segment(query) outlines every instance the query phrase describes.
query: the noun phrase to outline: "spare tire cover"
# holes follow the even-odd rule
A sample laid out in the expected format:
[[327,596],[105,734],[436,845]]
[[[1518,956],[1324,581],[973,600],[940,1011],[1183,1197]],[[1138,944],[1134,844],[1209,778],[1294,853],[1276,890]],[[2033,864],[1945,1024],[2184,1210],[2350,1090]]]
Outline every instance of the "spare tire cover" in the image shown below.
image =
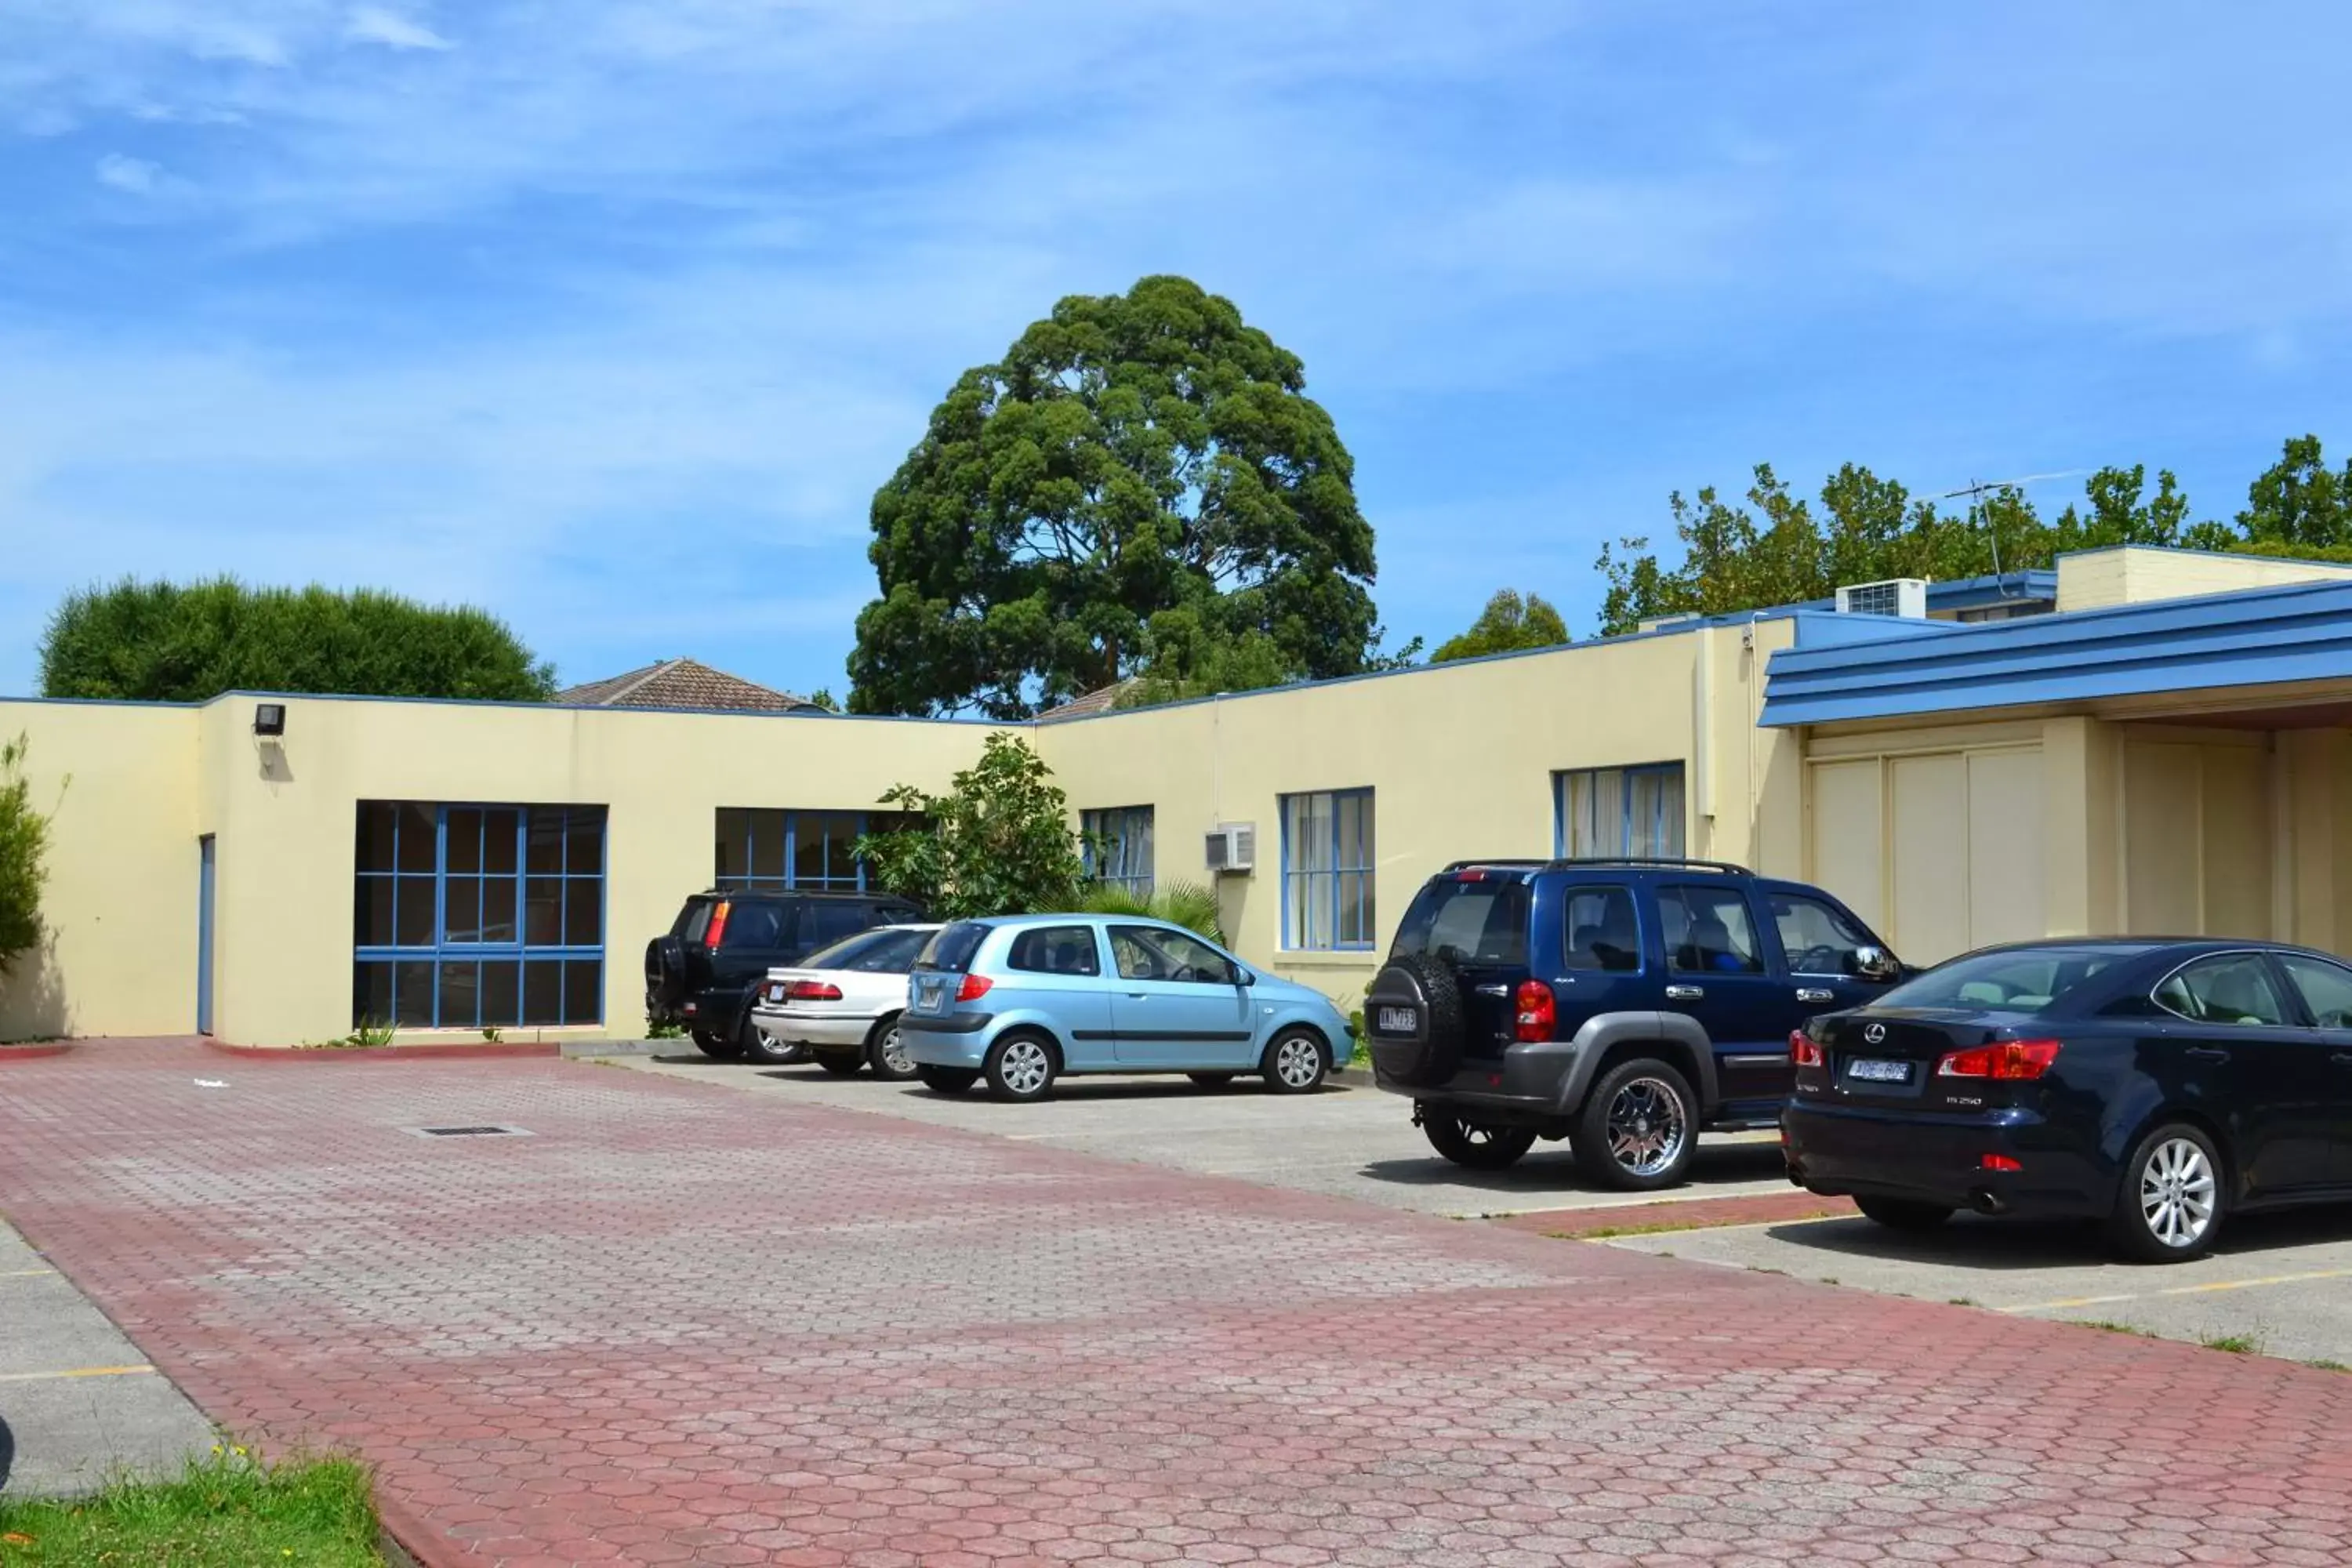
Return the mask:
[[1405,1086],[1436,1086],[1450,1080],[1461,1062],[1465,1029],[1460,986],[1453,967],[1442,960],[1423,954],[1395,956],[1381,969],[1368,990],[1364,1004],[1365,1029],[1376,1074],[1384,1079]]
[[667,1006],[680,1001],[685,988],[685,955],[681,940],[674,935],[665,935],[649,942],[646,955],[646,970],[648,995],[657,1006]]

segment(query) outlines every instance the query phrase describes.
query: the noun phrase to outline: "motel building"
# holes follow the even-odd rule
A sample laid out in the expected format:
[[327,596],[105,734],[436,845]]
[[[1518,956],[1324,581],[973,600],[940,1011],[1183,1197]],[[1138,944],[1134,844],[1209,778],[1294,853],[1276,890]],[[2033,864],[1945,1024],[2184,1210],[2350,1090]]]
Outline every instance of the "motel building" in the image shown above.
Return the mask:
[[1015,725],[770,712],[227,694],[197,705],[0,700],[0,735],[26,734],[36,799],[56,805],[45,912],[51,938],[0,981],[0,1037],[213,1035],[228,1043],[277,1047],[341,1039],[365,1016],[413,1039],[634,1037],[644,1026],[642,953],[689,892],[712,886],[857,887],[848,845],[892,784],[942,789],[996,729],[1023,733],[1067,792],[1075,819],[1115,844],[1108,875],[1212,880],[1241,956],[1353,1005],[1419,883],[1454,858],[1633,854],[1721,858],[1827,886],[1913,963],[2011,939],[2108,931],[2275,937],[2352,954],[2352,567],[2129,547],[2070,554],[2054,570],[1950,583],[1867,585],[1828,603],[1654,625],[1628,637],[1344,680]]

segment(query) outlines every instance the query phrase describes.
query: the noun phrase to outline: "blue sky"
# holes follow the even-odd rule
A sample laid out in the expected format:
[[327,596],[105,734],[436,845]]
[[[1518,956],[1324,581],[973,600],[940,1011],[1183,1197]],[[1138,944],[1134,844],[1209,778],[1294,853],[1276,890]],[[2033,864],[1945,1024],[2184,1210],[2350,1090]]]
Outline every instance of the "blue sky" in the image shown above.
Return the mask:
[[2352,454],[2352,126],[2341,96],[2352,9],[2334,5],[1430,4],[875,0],[14,0],[0,8],[0,693],[32,690],[41,620],[69,587],[125,574],[377,585],[498,611],[574,680],[683,653],[778,685],[842,689],[855,613],[873,592],[865,510],[944,390],[1066,293],[1114,291],[1155,270],[1194,276],[1297,352],[1356,457],[1392,639],[1458,630],[1498,585],[1544,592],[1589,633],[1601,540],[1664,530],[1667,490],[1741,483],[1760,458],[1808,489],[1846,458],[1936,490],[1979,478],[2140,461],[2178,470],[2201,515],[2229,515],[2284,436],[2313,429]]

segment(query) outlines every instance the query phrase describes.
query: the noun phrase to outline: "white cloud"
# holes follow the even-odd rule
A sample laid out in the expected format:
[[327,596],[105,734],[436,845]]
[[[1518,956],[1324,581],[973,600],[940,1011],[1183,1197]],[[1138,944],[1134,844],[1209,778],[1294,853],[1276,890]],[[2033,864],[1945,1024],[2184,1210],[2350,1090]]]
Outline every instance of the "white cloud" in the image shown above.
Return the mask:
[[451,41],[414,19],[379,6],[362,5],[352,10],[346,26],[346,37],[352,41],[378,44],[399,50],[446,51],[455,47]]
[[154,162],[117,153],[109,153],[99,159],[96,167],[97,177],[101,184],[121,191],[140,195],[158,195],[165,188],[168,178],[161,165]]

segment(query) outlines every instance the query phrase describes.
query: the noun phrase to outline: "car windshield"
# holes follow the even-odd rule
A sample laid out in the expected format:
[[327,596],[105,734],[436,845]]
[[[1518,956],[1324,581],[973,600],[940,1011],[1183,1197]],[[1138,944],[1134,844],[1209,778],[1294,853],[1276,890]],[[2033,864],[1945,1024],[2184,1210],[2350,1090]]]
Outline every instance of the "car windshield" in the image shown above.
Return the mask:
[[930,937],[915,960],[914,968],[961,973],[967,970],[990,929],[986,924],[976,921],[960,921],[947,926]]
[[933,933],[925,931],[881,930],[861,932],[810,954],[799,966],[807,969],[872,973],[907,973]]
[[2034,1014],[2044,1012],[2103,971],[2137,956],[2146,949],[2136,947],[2089,947],[2082,948],[2040,948],[1987,952],[1955,959],[1884,994],[1873,1005],[1876,1008],[1984,1011]]
[[1434,879],[1422,889],[1404,915],[1391,948],[1391,956],[1435,956],[1455,963],[1523,967],[1527,962],[1528,888],[1523,881],[1492,874],[1454,874]]

